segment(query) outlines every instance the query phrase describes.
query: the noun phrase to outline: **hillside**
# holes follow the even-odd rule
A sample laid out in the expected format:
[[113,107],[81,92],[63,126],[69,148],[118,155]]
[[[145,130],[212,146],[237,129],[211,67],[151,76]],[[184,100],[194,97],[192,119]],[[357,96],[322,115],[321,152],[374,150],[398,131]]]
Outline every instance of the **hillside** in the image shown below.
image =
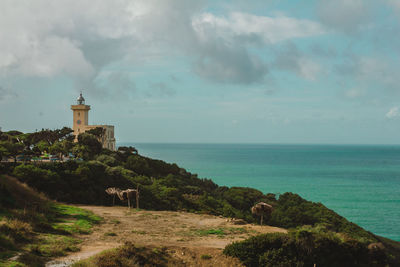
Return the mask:
[[59,204],[49,200],[26,185],[21,183],[14,178],[4,175],[0,175],[0,266],[43,266],[44,263],[53,257],[61,256],[71,252],[79,250],[79,245],[80,241],[76,235],[90,233],[92,226],[99,222],[100,218],[85,210],[75,207]]
[[[0,134],[0,138],[8,140],[0,142],[0,152],[13,156],[13,150],[7,148],[18,147],[27,154],[37,153],[47,148],[62,154],[73,154],[78,160],[55,162],[17,162],[0,164],[0,173],[12,175],[22,182],[43,193],[51,199],[68,203],[95,205],[111,205],[113,198],[105,193],[105,189],[109,187],[140,189],[140,209],[159,211],[180,211],[242,219],[248,223],[257,223],[259,218],[251,213],[251,206],[261,201],[270,204],[273,208],[272,213],[264,218],[264,224],[289,229],[289,235],[272,236],[268,234],[235,244],[225,251],[229,255],[237,257],[251,267],[257,262],[267,266],[283,264],[287,261],[291,262],[319,262],[328,253],[334,260],[329,263],[339,265],[350,258],[354,266],[383,266],[387,264],[394,266],[400,262],[398,242],[382,239],[367,231],[319,203],[308,201],[293,193],[284,193],[278,197],[273,194],[266,194],[254,188],[220,186],[208,179],[202,179],[175,164],[171,164],[142,156],[132,147],[120,147],[117,151],[103,150],[94,133],[79,134],[78,143],[72,143],[69,129],[64,128],[60,130],[47,130],[31,134],[16,132]],[[293,251],[299,251],[299,247],[309,251],[317,250],[307,258],[298,257]],[[341,257],[344,251],[351,253],[348,258]],[[1,147],[5,142],[9,145]],[[119,205],[127,205],[117,201]],[[47,211],[42,214],[47,217]],[[253,255],[250,260],[247,255]],[[3,204],[7,204],[6,197]],[[240,248],[241,253],[236,252]],[[257,251],[256,255],[251,253]],[[256,241],[257,245],[252,244]]]

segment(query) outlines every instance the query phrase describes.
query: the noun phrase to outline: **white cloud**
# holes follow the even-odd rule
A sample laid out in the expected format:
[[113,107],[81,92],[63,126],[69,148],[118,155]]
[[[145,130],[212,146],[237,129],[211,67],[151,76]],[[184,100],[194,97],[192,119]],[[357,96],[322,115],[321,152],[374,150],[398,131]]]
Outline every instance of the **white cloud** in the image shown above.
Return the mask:
[[[282,16],[275,17],[259,16],[246,13],[234,12],[226,17],[203,12],[206,1],[166,0],[162,1],[150,0],[118,0],[114,1],[94,0],[70,1],[66,0],[52,1],[48,0],[26,1],[5,0],[0,2],[2,13],[0,17],[0,40],[7,40],[0,42],[0,76],[5,77],[12,75],[18,76],[50,77],[61,74],[71,77],[77,82],[77,86],[90,86],[105,67],[114,63],[124,61],[136,63],[140,60],[154,61],[158,59],[176,54],[187,56],[193,63],[192,71],[203,78],[217,82],[246,83],[262,82],[268,72],[267,65],[259,54],[251,52],[251,43],[266,44],[273,44],[292,39],[319,35],[325,32],[321,25],[313,21]],[[307,79],[314,79],[319,66],[309,60],[302,59],[300,74]]]
[[305,55],[292,43],[289,43],[281,47],[277,54],[275,61],[273,62],[273,66],[279,69],[293,72],[299,76],[311,81],[317,80],[317,76],[321,71],[321,66],[310,58]]
[[397,117],[399,117],[400,116],[399,107],[392,107],[386,114],[385,116],[390,119]]
[[200,40],[207,41],[209,37],[214,35],[233,41],[236,36],[247,37],[250,39],[258,38],[265,43],[275,43],[291,39],[319,35],[325,33],[325,31],[319,23],[304,19],[298,19],[287,17],[275,17],[259,16],[245,13],[235,12],[226,17],[219,16],[209,13],[204,13],[194,18],[192,24]]

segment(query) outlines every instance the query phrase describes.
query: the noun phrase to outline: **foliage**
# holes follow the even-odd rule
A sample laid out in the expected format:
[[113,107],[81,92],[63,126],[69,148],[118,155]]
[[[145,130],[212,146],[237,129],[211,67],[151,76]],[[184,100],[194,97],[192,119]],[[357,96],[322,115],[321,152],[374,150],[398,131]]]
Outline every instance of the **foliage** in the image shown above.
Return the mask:
[[79,143],[81,149],[79,154],[77,155],[85,159],[91,159],[102,151],[102,145],[98,139],[98,137],[92,134],[85,132],[86,133],[79,134],[78,137],[78,145]]
[[[0,171],[11,173],[21,181],[26,183],[54,200],[73,203],[110,205],[113,198],[105,193],[107,187],[118,187],[122,189],[140,187],[140,208],[156,210],[181,210],[218,215],[243,219],[249,222],[257,222],[256,218],[251,213],[250,208],[261,200],[273,206],[273,211],[265,223],[286,228],[298,228],[297,235],[283,236],[270,236],[260,239],[252,251],[243,252],[246,256],[239,256],[267,266],[273,263],[277,266],[307,264],[311,262],[309,258],[302,258],[294,252],[296,249],[305,248],[320,256],[331,248],[337,251],[343,251],[347,247],[349,252],[356,254],[346,259],[351,260],[358,259],[367,245],[372,242],[377,242],[377,237],[345,219],[320,203],[310,202],[293,193],[284,193],[277,200],[274,194],[264,194],[258,190],[250,188],[219,186],[209,179],[201,179],[174,164],[141,156],[134,147],[122,147],[115,151],[103,149],[96,135],[92,133],[79,134],[77,143],[72,143],[70,129],[64,128],[60,130],[44,130],[30,134],[15,132],[0,133],[0,146],[2,153],[11,153],[12,149],[6,146],[16,144],[27,154],[49,150],[62,156],[71,153],[84,160],[61,162],[28,162],[10,167],[5,164],[1,165]],[[52,224],[45,220],[43,224],[52,225],[51,228],[74,233],[88,232],[92,224],[80,221],[76,217],[73,224],[69,227]],[[0,186],[0,204],[9,207],[18,204],[18,200],[1,196],[11,193]],[[0,243],[9,243],[9,237],[0,237]],[[280,244],[275,249],[265,249],[272,244]],[[306,225],[312,228],[305,231],[298,229]],[[123,204],[117,200],[117,204]],[[329,258],[329,254],[323,257]],[[255,249],[260,246],[260,250]]]
[[348,221],[333,211],[327,208],[322,203],[315,203],[308,201],[293,193],[285,193],[280,196],[274,207],[274,211],[272,212],[271,216],[267,222],[268,224],[286,228],[290,228],[305,225],[312,225],[321,224],[328,229],[337,232],[341,232],[346,234],[351,237],[356,238],[365,243],[377,241],[376,240],[373,235],[355,224]]
[[362,243],[353,239],[342,240],[339,235],[331,231],[318,230],[310,228],[301,228],[292,231],[288,234],[275,233],[256,236],[240,242],[236,242],[227,246],[224,250],[224,254],[239,258],[245,266],[312,266],[315,264],[317,266],[384,266],[389,262],[386,254],[381,251],[371,251]]
[[96,128],[88,130],[87,132],[86,130],[86,133],[96,136],[98,138],[100,138],[104,136],[106,130],[104,129],[106,128],[100,127],[96,127]]

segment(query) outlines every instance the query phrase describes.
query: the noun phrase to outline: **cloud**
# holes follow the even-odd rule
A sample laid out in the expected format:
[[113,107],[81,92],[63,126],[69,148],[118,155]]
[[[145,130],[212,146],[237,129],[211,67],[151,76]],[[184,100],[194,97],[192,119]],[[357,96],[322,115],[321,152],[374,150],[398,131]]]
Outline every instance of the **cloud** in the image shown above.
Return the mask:
[[389,91],[398,91],[398,85],[400,82],[400,74],[399,69],[395,67],[397,64],[389,59],[382,58],[378,57],[362,56],[350,55],[352,56],[347,57],[343,62],[335,67],[335,71],[339,74],[343,76],[349,76],[356,79],[356,80],[366,87],[370,87],[373,85],[379,84],[380,89],[383,89]]
[[273,66],[280,70],[291,71],[304,78],[308,80],[313,81],[317,79],[317,75],[321,72],[321,68],[319,64],[314,61],[309,57],[305,55],[292,43],[286,43],[282,48],[278,50],[277,55],[274,62],[273,61]]
[[65,75],[75,80],[78,88],[89,86],[106,67],[121,62],[136,64],[140,62],[153,62],[168,55],[185,55],[192,59],[194,73],[206,79],[217,82],[248,84],[261,81],[268,72],[266,64],[260,56],[250,51],[252,45],[265,45],[274,44],[287,40],[318,35],[326,32],[321,25],[309,20],[292,18],[285,16],[273,17],[252,15],[247,13],[233,12],[226,17],[204,12],[207,2],[203,1],[190,2],[182,0],[167,0],[163,1],[147,0],[127,0],[107,1],[103,0],[71,2],[66,0],[57,1],[41,0],[33,2],[5,0],[0,2],[0,8],[3,12],[0,18],[0,25],[6,25],[0,29],[0,39],[8,42],[0,42],[0,74],[4,76],[52,77],[58,75]]
[[175,90],[165,83],[163,82],[156,82],[154,83],[150,83],[149,88],[150,89],[146,91],[145,95],[149,97],[170,97],[175,95],[176,94]]
[[108,1],[101,0],[93,1],[85,0],[77,2],[73,2],[62,0],[56,2],[43,0],[33,2],[4,0],[0,4],[0,8],[3,12],[0,18],[0,39],[8,42],[0,42],[0,74],[6,76],[52,77],[56,75],[66,75],[79,81],[90,82],[100,73],[105,66],[123,60],[135,61],[137,57],[151,55],[164,48],[163,41],[172,46],[177,43],[173,38],[184,36],[190,27],[190,19],[193,13],[198,11],[200,4],[189,5],[186,1],[161,1],[145,0],[130,1],[126,0]]
[[219,82],[246,84],[257,82],[261,82],[268,71],[266,64],[258,57],[250,55],[246,49],[239,47],[231,47],[219,44],[218,44],[203,47],[203,54],[196,62],[194,66],[194,71],[200,76],[212,81]]
[[371,21],[370,18],[372,11],[371,1],[367,0],[322,0],[317,3],[316,13],[322,23],[331,28],[337,30],[347,33],[353,33],[368,25]]
[[137,87],[131,73],[127,72],[119,71],[102,71],[96,78],[93,82],[95,86],[95,90],[89,86],[84,89],[88,88],[92,90],[87,90],[84,92],[92,97],[112,99],[125,99],[127,100],[132,98],[137,92]]
[[[200,56],[195,62],[194,71],[200,76],[212,81],[230,83],[248,84],[256,82],[263,82],[265,76],[268,72],[267,65],[260,56],[250,53],[249,46],[254,45],[260,46],[273,44],[296,38],[306,37],[323,34],[325,30],[318,23],[303,19],[304,20],[285,17],[276,17],[258,16],[245,13],[233,12],[227,17],[219,16],[209,13],[203,13],[193,18],[192,25],[198,39],[197,45]],[[311,80],[315,79],[315,73],[318,72],[318,65],[311,61],[304,58],[298,58],[298,66],[300,75]]]
[[390,119],[392,119],[396,117],[399,117],[400,115],[399,107],[392,107],[386,114],[385,116]]
[[267,44],[281,42],[289,39],[308,37],[322,34],[326,32],[319,23],[304,19],[297,19],[283,16],[277,17],[259,16],[246,13],[234,12],[227,17],[219,16],[209,13],[204,13],[194,18],[192,23],[195,30],[201,41],[206,41],[213,34],[228,41],[237,40],[242,36],[242,40],[253,40],[258,40]]

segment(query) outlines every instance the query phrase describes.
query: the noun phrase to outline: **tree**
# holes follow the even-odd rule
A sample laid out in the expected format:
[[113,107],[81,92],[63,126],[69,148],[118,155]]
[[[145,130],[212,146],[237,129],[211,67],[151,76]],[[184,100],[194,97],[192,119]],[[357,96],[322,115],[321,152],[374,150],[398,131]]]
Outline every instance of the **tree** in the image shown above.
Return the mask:
[[86,133],[91,134],[99,138],[102,138],[104,136],[106,129],[102,127],[96,127],[96,128],[88,130],[87,132],[86,130]]
[[63,144],[60,142],[55,142],[54,144],[49,147],[49,152],[54,155],[57,154],[62,161],[64,150]]
[[0,161],[1,161],[3,157],[6,153],[7,152],[4,147],[0,146]]
[[80,155],[85,159],[93,158],[95,155],[99,154],[102,150],[102,144],[99,142],[97,137],[92,134],[86,133],[86,132],[79,135],[78,136],[78,143],[79,147],[76,151],[80,151]]
[[0,150],[4,152],[1,154],[4,154],[6,156],[10,156],[14,158],[14,162],[18,161],[17,160],[17,155],[22,153],[24,150],[24,145],[20,143],[15,143],[8,141],[1,141],[0,144]]

